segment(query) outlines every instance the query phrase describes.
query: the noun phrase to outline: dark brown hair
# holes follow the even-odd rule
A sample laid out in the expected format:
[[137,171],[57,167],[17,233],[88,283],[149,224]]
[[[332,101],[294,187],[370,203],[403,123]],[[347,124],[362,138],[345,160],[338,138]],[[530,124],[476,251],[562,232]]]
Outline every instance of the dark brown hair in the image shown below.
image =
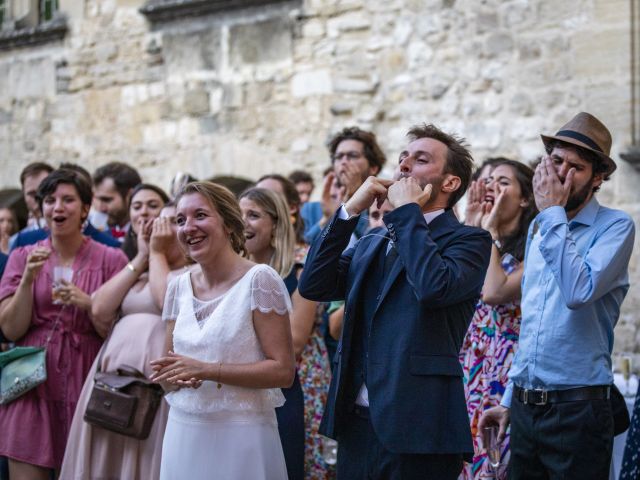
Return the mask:
[[311,175],[307,172],[302,170],[296,170],[289,174],[288,179],[295,185],[299,183],[311,183],[313,186],[313,179]]
[[26,177],[36,175],[41,172],[47,172],[48,174],[54,171],[54,168],[50,165],[44,162],[33,162],[24,167],[20,175],[20,182],[23,187]]
[[98,168],[94,173],[93,177],[94,185],[97,186],[101,184],[106,178],[111,178],[115,184],[116,190],[125,201],[128,193],[137,185],[142,182],[141,178],[137,170],[126,164],[119,162],[110,162]]
[[43,203],[45,197],[54,193],[60,184],[68,184],[74,186],[78,194],[83,205],[90,206],[93,198],[91,185],[82,174],[74,170],[68,169],[57,169],[48,175],[40,184],[36,196],[36,198],[41,212]]
[[347,127],[332,137],[328,144],[332,164],[337,149],[340,143],[345,140],[355,140],[363,143],[363,153],[368,162],[371,167],[377,167],[379,174],[386,161],[386,157],[381,148],[379,146],[375,134],[361,129],[357,127]]
[[[564,142],[560,140],[555,140],[547,143],[546,151],[550,156],[554,148],[559,148],[573,151],[582,159],[590,163],[592,167],[592,177],[599,174],[603,176],[603,181],[609,181],[611,173],[607,174],[607,167],[598,154],[592,151],[570,143]],[[600,189],[600,186],[592,188],[594,193]]]
[[530,167],[520,162],[510,159],[502,157],[497,157],[495,162],[490,165],[495,168],[501,165],[506,165],[512,168],[515,177],[520,187],[522,198],[528,202],[528,205],[523,209],[518,226],[512,234],[500,239],[502,246],[500,250],[502,254],[509,253],[514,256],[517,260],[522,261],[524,257],[527,233],[530,224],[538,213],[534,198],[532,181],[534,172]]
[[453,207],[465,193],[470,183],[474,165],[474,161],[466,143],[465,139],[455,134],[448,134],[441,130],[433,124],[424,124],[414,126],[408,131],[407,136],[411,142],[423,138],[429,138],[442,142],[447,148],[447,156],[443,174],[451,174],[460,178],[461,182],[460,186],[456,191],[452,192],[448,202],[448,207]]

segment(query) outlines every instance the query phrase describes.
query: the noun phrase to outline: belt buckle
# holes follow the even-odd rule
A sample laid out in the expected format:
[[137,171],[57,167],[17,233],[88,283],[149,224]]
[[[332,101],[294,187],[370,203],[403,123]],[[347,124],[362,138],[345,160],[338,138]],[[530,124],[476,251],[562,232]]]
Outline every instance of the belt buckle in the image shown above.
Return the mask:
[[547,392],[548,391],[540,389],[538,391],[538,389],[533,391],[540,394],[540,400],[535,402],[533,402],[533,404],[538,406],[542,406],[547,404],[548,397]]
[[[526,404],[532,404],[538,406],[543,406],[547,404],[548,398],[547,391],[540,389],[535,389],[531,390],[525,389],[523,391],[523,402],[526,406]],[[529,401],[529,392],[537,394],[540,394],[540,400],[534,401]]]

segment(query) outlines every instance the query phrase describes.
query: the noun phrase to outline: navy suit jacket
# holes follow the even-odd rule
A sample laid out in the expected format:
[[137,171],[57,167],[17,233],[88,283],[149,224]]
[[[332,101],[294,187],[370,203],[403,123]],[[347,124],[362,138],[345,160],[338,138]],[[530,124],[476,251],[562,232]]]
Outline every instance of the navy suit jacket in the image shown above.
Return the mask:
[[[418,204],[413,203],[395,209],[383,218],[398,251],[398,258],[386,279],[380,278],[376,283],[384,282],[380,295],[372,298],[376,305],[368,341],[367,378],[371,422],[378,439],[385,448],[394,453],[443,454],[464,454],[468,459],[473,449],[458,354],[482,288],[491,252],[491,237],[481,229],[461,225],[449,208],[427,225]],[[335,357],[332,382],[320,432],[339,441],[345,417],[351,407],[346,396],[350,352],[356,339],[352,338],[355,322],[360,321],[361,303],[372,296],[360,288],[371,264],[385,254],[389,240],[377,235],[365,236],[352,248],[343,253],[358,219],[341,220],[336,213],[310,251],[299,284],[299,291],[303,297],[317,301],[346,300],[342,337]]]

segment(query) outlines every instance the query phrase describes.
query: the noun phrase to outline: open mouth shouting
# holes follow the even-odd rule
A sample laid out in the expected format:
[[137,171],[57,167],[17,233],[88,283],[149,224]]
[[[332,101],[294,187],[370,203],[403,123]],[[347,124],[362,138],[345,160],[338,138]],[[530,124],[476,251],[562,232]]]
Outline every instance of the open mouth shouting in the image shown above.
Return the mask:
[[62,215],[56,215],[52,217],[53,224],[58,227],[60,227],[64,225],[67,219],[67,217]]

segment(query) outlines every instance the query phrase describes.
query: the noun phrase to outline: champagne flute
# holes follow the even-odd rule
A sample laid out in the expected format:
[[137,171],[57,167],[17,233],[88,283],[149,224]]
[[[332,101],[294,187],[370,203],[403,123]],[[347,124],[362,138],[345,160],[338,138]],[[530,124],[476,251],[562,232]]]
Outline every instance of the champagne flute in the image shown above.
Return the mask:
[[497,471],[501,461],[501,455],[500,442],[498,441],[499,427],[494,425],[494,426],[485,427],[482,432],[483,444],[490,464],[497,479]]
[[621,370],[623,377],[625,381],[625,389],[624,396],[629,395],[630,386],[631,368],[631,357],[627,356],[621,357]]

